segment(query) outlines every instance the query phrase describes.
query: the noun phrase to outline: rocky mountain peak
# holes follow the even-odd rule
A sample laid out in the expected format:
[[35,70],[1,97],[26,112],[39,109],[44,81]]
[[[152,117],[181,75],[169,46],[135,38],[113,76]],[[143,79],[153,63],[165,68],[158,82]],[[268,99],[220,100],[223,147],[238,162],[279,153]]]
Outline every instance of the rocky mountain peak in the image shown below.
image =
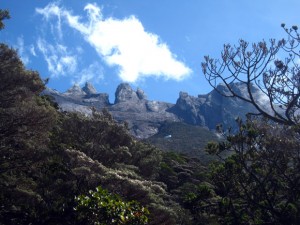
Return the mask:
[[177,106],[183,110],[185,110],[189,107],[193,106],[198,103],[197,102],[198,99],[192,96],[188,95],[188,93],[184,92],[180,92],[179,95],[179,97],[176,103]]
[[[222,124],[225,129],[229,127],[235,128],[237,126],[235,120],[237,116],[244,118],[247,112],[257,112],[254,107],[237,98],[226,98],[219,93],[230,95],[228,88],[223,84],[218,85],[217,90],[213,90],[209,93],[196,96],[192,96],[185,92],[180,92],[179,97],[175,105],[170,103],[147,100],[144,91],[140,89],[135,90],[127,83],[123,83],[118,86],[115,95],[115,104],[109,102],[108,94],[102,93],[97,93],[92,84],[86,83],[82,89],[77,85],[75,85],[63,94],[53,90],[45,90],[44,94],[52,95],[63,111],[75,111],[87,114],[91,114],[91,107],[101,110],[106,107],[117,121],[126,121],[132,133],[139,138],[146,138],[158,132],[161,125],[166,121],[177,122],[183,122],[189,124],[203,126],[213,130],[217,124]],[[253,85],[253,93],[259,104],[268,106],[268,104],[262,92]],[[229,87],[238,93],[247,98],[247,90],[244,84],[234,83]]]
[[117,88],[115,95],[115,104],[118,103],[123,102],[134,101],[138,101],[140,99],[138,95],[131,87],[128,83],[121,83]]
[[145,99],[147,99],[147,97],[143,90],[139,88],[138,88],[136,92],[137,95],[140,100]]
[[74,85],[64,93],[67,95],[77,96],[80,95],[84,95],[86,94],[81,88],[78,84],[74,84]]
[[182,90],[179,94],[179,98],[182,99],[189,97],[188,93],[186,92],[182,92]]
[[98,94],[97,93],[97,92],[95,88],[90,82],[86,82],[84,87],[81,89],[88,95]]

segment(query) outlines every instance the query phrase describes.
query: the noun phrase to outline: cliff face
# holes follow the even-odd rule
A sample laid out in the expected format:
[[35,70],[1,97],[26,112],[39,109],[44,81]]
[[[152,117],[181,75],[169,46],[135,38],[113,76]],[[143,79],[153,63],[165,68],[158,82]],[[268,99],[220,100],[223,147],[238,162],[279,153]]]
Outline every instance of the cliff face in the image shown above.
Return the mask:
[[53,96],[52,97],[57,104],[58,104],[61,111],[65,111],[78,112],[88,115],[92,113],[91,107],[98,109],[104,108],[110,106],[108,94],[104,93],[97,93],[94,87],[90,83],[86,83],[86,85],[82,88],[77,85],[75,85],[65,92],[60,94],[58,91],[47,88],[43,93],[45,95]]
[[[244,118],[247,113],[252,112],[256,112],[255,108],[251,105],[239,99],[235,98],[230,98],[222,96],[220,93],[226,94],[228,91],[224,85],[220,85],[217,87],[218,91],[214,90],[209,93],[205,95],[200,95],[197,97],[190,96],[186,93],[181,92],[179,98],[174,106],[173,111],[181,120],[189,124],[204,126],[210,129],[215,129],[216,125],[221,124],[225,127],[235,127],[236,123],[235,121],[237,117]],[[239,94],[244,95],[246,93],[242,86],[238,84],[234,84],[234,88]],[[258,89],[255,89],[254,93],[256,94],[258,99],[260,98]]]
[[[255,112],[254,107],[236,98],[228,98],[224,97],[214,90],[207,94],[195,97],[191,96],[184,92],[180,92],[177,102],[174,104],[164,102],[147,100],[146,95],[142,89],[133,90],[129,84],[123,83],[118,86],[115,95],[115,102],[111,105],[108,94],[104,93],[98,93],[91,83],[87,83],[83,88],[75,85],[63,94],[50,89],[45,90],[44,94],[52,96],[59,106],[62,111],[75,111],[89,115],[92,111],[92,107],[98,110],[102,110],[103,108],[107,108],[116,120],[122,122],[126,121],[132,134],[138,138],[147,138],[157,133],[162,125],[168,122],[180,122],[205,127],[214,130],[217,124],[222,124],[226,127],[235,126],[235,120],[238,116],[243,118],[247,112]],[[242,94],[245,92],[243,86],[238,84],[234,84],[235,90]],[[217,88],[222,93],[226,93],[226,87],[220,84]],[[255,94],[259,101],[264,102],[258,90],[255,89]]]
[[132,134],[139,138],[147,138],[157,133],[159,128],[164,121],[172,122],[179,121],[178,117],[174,114],[167,111],[175,105],[173,104],[163,102],[147,100],[145,93],[140,89],[135,91],[127,84],[120,84],[116,90],[115,99],[115,103],[108,108],[108,109],[112,114],[115,119],[119,121],[126,121],[128,124]]
[[97,93],[96,89],[89,83],[87,83],[82,89],[77,85],[75,85],[64,93],[60,93],[51,89],[46,89],[44,92],[45,95],[49,95],[53,97],[54,101],[58,103],[60,110],[65,111],[79,112],[90,116],[92,112],[92,107],[98,110],[102,110],[104,108],[108,109],[113,116],[117,121],[124,122],[126,121],[132,134],[138,138],[147,138],[157,133],[160,126],[165,122],[180,122],[179,118],[173,113],[167,111],[174,106],[174,104],[156,101],[152,101],[148,100],[143,90],[139,89],[135,91],[131,88],[129,84],[123,83],[118,86],[115,95],[115,102],[111,105],[108,94],[104,93]]

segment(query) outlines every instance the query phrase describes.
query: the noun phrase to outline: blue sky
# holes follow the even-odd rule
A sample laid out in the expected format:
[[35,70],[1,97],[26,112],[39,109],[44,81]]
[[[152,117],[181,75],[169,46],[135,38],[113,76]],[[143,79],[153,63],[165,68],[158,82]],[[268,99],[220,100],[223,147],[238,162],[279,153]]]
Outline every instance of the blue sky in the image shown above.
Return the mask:
[[240,38],[250,42],[257,42],[274,38],[278,39],[287,37],[279,24],[285,22],[288,28],[293,25],[300,25],[300,0],[213,0],[209,1],[193,0],[182,1],[176,0],[119,0],[87,1],[80,0],[72,1],[65,0],[53,1],[29,0],[1,0],[0,8],[9,9],[12,19],[5,21],[6,28],[0,32],[0,41],[5,43],[17,49],[27,68],[39,71],[42,78],[51,78],[48,86],[63,92],[76,83],[82,85],[87,81],[92,82],[98,91],[108,93],[113,103],[116,87],[122,82],[129,82],[134,89],[138,87],[144,90],[150,100],[158,100],[175,103],[181,90],[195,96],[209,92],[211,89],[204,78],[201,69],[201,63],[205,55],[219,57],[224,43],[236,44]]

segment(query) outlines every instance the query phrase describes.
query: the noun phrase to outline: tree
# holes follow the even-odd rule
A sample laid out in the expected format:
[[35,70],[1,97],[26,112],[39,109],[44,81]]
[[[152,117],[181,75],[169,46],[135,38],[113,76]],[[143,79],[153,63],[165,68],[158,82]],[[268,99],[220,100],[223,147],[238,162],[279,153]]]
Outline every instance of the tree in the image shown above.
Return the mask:
[[123,224],[134,225],[142,225],[148,223],[148,219],[149,211],[145,208],[141,206],[135,201],[130,201],[128,202],[124,201],[117,195],[109,193],[107,190],[103,189],[100,186],[96,188],[96,191],[89,191],[89,194],[85,195],[80,195],[76,197],[77,205],[75,209],[78,215],[80,221],[85,224],[108,225],[119,225]]
[[57,139],[54,141],[69,148],[79,149],[90,157],[97,160],[107,166],[111,166],[117,162],[128,162],[132,157],[130,151],[132,147],[133,143],[131,136],[124,126],[119,125],[116,121],[112,119],[111,115],[105,111],[101,113],[94,111],[92,117],[88,117],[77,113],[66,113],[61,119],[60,129],[52,137]]
[[[246,123],[238,119],[239,131],[235,134],[228,133],[223,143],[209,143],[206,150],[211,154],[221,155],[221,153],[227,152],[227,158],[221,157],[222,162],[213,164],[209,173],[210,181],[217,196],[214,202],[206,211],[214,213],[221,224],[299,224],[300,218],[300,160],[299,156],[300,146],[299,128],[300,118],[300,68],[298,64],[300,55],[299,50],[300,38],[297,27],[293,25],[292,29],[284,29],[288,35],[287,41],[283,39],[277,42],[271,39],[269,45],[264,41],[252,45],[241,39],[238,46],[225,45],[221,55],[221,60],[213,59],[206,55],[202,67],[206,78],[212,87],[216,89],[217,83],[222,82],[229,91],[220,93],[224,96],[238,98],[253,105],[257,110],[256,116],[248,116]],[[266,100],[268,107],[259,102],[254,90],[254,85],[258,88]],[[244,86],[245,93],[237,92],[233,84],[237,82]],[[288,55],[283,59],[283,52]]]
[[210,178],[216,194],[220,197],[218,203],[208,208],[213,212],[219,216],[219,221],[223,224],[298,224],[300,220],[300,148],[299,135],[296,129],[260,120],[261,121],[249,121],[246,123],[239,122],[239,133],[227,136],[227,141],[216,145],[210,144],[207,150],[211,153],[219,154],[225,151],[231,152],[231,156],[225,159],[223,163],[217,163],[211,166]]
[[[47,100],[39,96],[45,86],[38,73],[34,71],[26,70],[16,51],[3,44],[0,44],[0,94],[0,116],[1,120],[0,127],[0,157],[0,173],[10,168],[15,169],[26,165],[25,158],[38,156],[34,154],[36,150],[42,150],[46,145],[46,141],[49,135],[48,131],[51,129],[55,122],[56,116],[56,111]],[[7,161],[10,160],[15,164],[8,166]],[[30,149],[32,154],[27,154]]]
[[36,178],[37,170],[45,159],[48,151],[47,145],[49,141],[50,132],[56,121],[57,113],[47,100],[39,96],[44,87],[44,83],[40,78],[38,73],[34,71],[26,70],[16,51],[3,44],[0,44],[0,138],[0,222],[6,224],[29,224],[32,218],[35,217],[41,202],[41,197],[36,191],[37,187]]
[[[300,123],[300,67],[298,63],[300,55],[299,50],[300,38],[297,26],[294,26],[290,29],[284,29],[288,35],[287,41],[283,39],[277,42],[273,39],[269,40],[269,44],[264,40],[256,44],[251,45],[244,40],[240,40],[237,46],[228,44],[224,45],[223,51],[221,53],[221,59],[214,59],[206,55],[202,64],[202,69],[206,78],[211,86],[215,88],[221,81],[230,92],[221,94],[228,97],[235,97],[251,104],[257,109],[258,114],[285,125],[294,125]],[[258,87],[263,94],[270,107],[266,108],[263,104],[258,102],[253,92],[253,86]],[[243,95],[235,91],[232,84],[238,82],[244,85],[247,94]],[[281,27],[286,27],[283,23]],[[285,58],[282,58],[285,53]]]
[[1,22],[5,19],[9,19],[10,17],[9,11],[8,10],[4,10],[0,9],[0,31],[2,28],[3,30],[5,26],[3,22]]

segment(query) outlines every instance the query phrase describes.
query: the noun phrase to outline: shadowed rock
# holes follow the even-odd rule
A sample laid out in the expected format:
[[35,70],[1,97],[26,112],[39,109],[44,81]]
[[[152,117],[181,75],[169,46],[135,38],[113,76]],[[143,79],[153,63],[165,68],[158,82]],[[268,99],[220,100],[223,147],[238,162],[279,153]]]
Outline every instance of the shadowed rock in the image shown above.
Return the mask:
[[86,82],[84,87],[82,89],[86,94],[90,96],[91,95],[97,94],[97,91],[96,90],[92,84],[88,82]]

